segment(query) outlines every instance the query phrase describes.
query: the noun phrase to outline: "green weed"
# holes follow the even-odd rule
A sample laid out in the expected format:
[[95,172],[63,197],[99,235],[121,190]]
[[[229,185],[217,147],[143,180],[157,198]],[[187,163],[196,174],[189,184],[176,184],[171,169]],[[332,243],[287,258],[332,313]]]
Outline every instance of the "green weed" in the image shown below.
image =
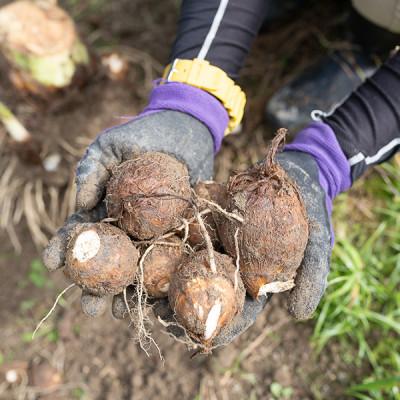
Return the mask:
[[29,280],[32,284],[38,288],[50,287],[51,286],[51,282],[49,281],[49,277],[48,272],[42,262],[38,259],[35,259],[31,261],[30,268],[28,275]]
[[[53,343],[57,342],[59,339],[59,334],[57,329],[53,327],[49,326],[47,327],[43,327],[43,329],[39,330],[36,335],[35,340],[39,338],[43,338],[48,341],[48,342]],[[28,331],[26,332],[25,332],[21,335],[21,339],[23,343],[30,343],[35,339],[32,339],[32,333],[34,332]]]
[[23,300],[20,304],[19,309],[20,307],[21,312],[25,313],[26,312],[30,310],[35,306],[36,302],[34,299],[26,299],[28,300]]
[[[374,396],[379,397],[382,390],[386,390],[388,389],[393,391],[395,387],[400,385],[400,377],[393,377],[388,379],[380,380],[368,380],[362,384],[354,385],[348,389],[346,393],[350,396],[352,396],[362,400],[372,398],[365,394],[370,393]],[[395,398],[400,398],[400,391],[395,391],[397,397]]]
[[373,195],[374,203],[373,220],[368,222],[354,222],[354,210],[348,194],[340,196],[333,218],[336,226],[336,242],[333,250],[330,276],[327,291],[318,313],[313,338],[318,352],[331,340],[336,339],[346,350],[351,346],[355,351],[350,356],[348,351],[343,351],[343,358],[357,366],[368,364],[372,372],[363,382],[350,388],[347,394],[353,398],[366,399],[400,399],[399,383],[400,359],[400,175],[400,167],[392,164],[387,164],[377,169],[380,177],[376,174],[362,183],[365,197]]
[[82,400],[86,397],[86,393],[85,392],[82,388],[78,387],[76,388],[74,388],[71,392],[71,394],[73,398],[78,400]]
[[290,387],[285,387],[280,384],[276,382],[273,382],[270,386],[270,391],[274,399],[278,400],[282,400],[289,399],[292,397],[293,393],[293,389]]

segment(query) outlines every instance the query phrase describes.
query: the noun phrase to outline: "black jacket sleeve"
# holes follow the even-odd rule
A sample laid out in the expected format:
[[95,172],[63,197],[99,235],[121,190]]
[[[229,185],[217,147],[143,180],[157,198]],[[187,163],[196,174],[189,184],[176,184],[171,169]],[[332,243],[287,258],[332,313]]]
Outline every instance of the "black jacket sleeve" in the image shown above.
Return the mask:
[[330,125],[334,131],[341,147],[348,159],[351,167],[353,181],[359,177],[369,165],[378,164],[388,159],[400,149],[400,50],[386,61],[375,74],[350,95],[346,101],[336,109],[332,115],[324,118],[324,122]]
[[207,60],[212,64],[221,68],[232,78],[236,78],[253,41],[259,30],[264,19],[266,0],[183,0],[177,35],[170,58],[170,62],[177,58],[186,59],[198,58]]

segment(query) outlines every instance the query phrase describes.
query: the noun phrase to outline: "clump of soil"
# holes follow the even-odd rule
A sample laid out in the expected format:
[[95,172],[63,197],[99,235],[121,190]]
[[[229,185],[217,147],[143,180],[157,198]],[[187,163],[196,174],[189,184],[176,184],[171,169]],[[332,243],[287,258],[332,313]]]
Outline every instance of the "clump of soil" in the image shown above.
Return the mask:
[[[244,220],[243,224],[238,224],[235,220],[225,219],[218,225],[219,233],[225,249],[229,255],[236,258],[236,248],[239,248],[241,276],[248,292],[253,298],[270,291],[281,291],[289,289],[294,286],[294,279],[297,269],[301,263],[308,239],[308,222],[305,208],[297,186],[275,160],[278,147],[286,135],[286,130],[280,129],[268,150],[267,156],[264,162],[231,177],[228,184],[228,191],[227,210],[242,216]],[[234,237],[238,229],[236,244]]]
[[[227,194],[225,185],[212,181],[198,182],[194,187],[194,190],[199,199],[199,203],[202,204],[199,208],[199,212],[207,208],[208,203],[200,200],[204,199],[212,202],[224,208],[226,204],[226,198]],[[206,247],[206,242],[198,222],[195,221],[189,224],[189,234],[188,241],[190,245],[196,249],[201,249]],[[220,241],[218,235],[216,221],[217,223],[217,213],[214,215],[210,213],[203,216],[204,223],[213,245],[217,249],[220,245]],[[191,209],[188,213],[190,218],[193,217],[193,213]]]
[[47,390],[54,390],[62,384],[62,377],[60,373],[46,361],[43,361],[37,364],[31,363],[28,373],[29,379],[29,383],[36,388],[44,391]]
[[186,166],[174,158],[166,154],[157,152],[147,152],[134,159],[125,162],[115,169],[107,187],[107,208],[109,217],[118,219],[118,225],[126,232],[137,239],[144,240],[158,237],[180,225],[185,212],[188,208],[191,195],[188,170]]
[[126,287],[133,282],[136,271],[139,257],[139,253],[132,243],[128,236],[117,227],[103,223],[86,223],[78,226],[75,231],[71,234],[71,238],[68,244],[66,255],[66,265],[64,269],[65,274],[76,284],[90,293],[99,296],[108,295],[106,294],[114,295],[121,292]]
[[222,328],[230,323],[237,313],[241,312],[244,304],[245,290],[238,272],[229,256],[214,252],[216,271],[213,271],[208,250],[201,250],[181,264],[172,278],[169,293],[169,302],[178,323],[184,327],[191,338],[199,342],[207,348],[211,347],[213,338],[219,333]]
[[161,243],[155,243],[153,248],[147,255],[143,262],[143,283],[148,295],[155,298],[160,298],[167,297],[171,279],[171,277],[176,269],[182,261],[184,256],[184,248],[181,240],[178,237],[174,236],[173,237],[166,239]]

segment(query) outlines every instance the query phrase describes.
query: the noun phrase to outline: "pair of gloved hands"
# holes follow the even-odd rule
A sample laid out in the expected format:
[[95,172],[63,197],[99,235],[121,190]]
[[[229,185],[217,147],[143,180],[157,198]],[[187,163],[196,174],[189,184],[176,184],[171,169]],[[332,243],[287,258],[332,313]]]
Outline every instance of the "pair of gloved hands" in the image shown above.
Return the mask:
[[[215,144],[209,128],[198,119],[184,112],[165,109],[145,114],[129,122],[102,132],[89,147],[78,165],[76,177],[77,187],[77,213],[73,214],[51,240],[44,252],[44,263],[51,272],[64,266],[65,253],[70,231],[78,224],[84,222],[96,222],[106,217],[103,199],[106,185],[113,167],[132,157],[133,153],[139,151],[161,151],[172,155],[187,165],[192,183],[201,180],[209,180],[212,176]],[[331,248],[331,235],[329,214],[326,204],[326,194],[319,180],[319,169],[315,158],[304,151],[283,151],[278,157],[278,161],[292,179],[296,182],[303,197],[309,220],[309,239],[302,263],[296,278],[296,285],[289,294],[288,310],[295,319],[303,320],[311,317],[317,306],[326,288]],[[213,341],[216,346],[227,344],[253,324],[269,298],[263,297],[257,302],[247,296],[243,312],[235,318],[234,322]],[[81,302],[84,313],[94,316],[102,314],[107,304],[105,299],[83,292]],[[154,309],[166,316],[167,302],[162,302]]]

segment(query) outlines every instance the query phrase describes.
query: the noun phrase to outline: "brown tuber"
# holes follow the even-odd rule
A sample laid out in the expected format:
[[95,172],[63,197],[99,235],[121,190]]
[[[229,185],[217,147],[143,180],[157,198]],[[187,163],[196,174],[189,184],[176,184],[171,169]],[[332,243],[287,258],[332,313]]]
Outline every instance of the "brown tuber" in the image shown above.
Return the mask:
[[[226,186],[222,184],[212,181],[198,182],[194,187],[194,190],[199,199],[200,206],[199,211],[205,210],[208,206],[207,202],[200,200],[203,199],[208,200],[224,208],[226,204]],[[198,222],[195,221],[189,224],[189,234],[188,241],[191,246],[197,249],[206,248],[206,243],[204,237]],[[203,217],[206,228],[214,247],[219,247],[220,241],[218,236],[216,223],[217,213],[213,214],[209,213]],[[188,217],[193,218],[193,210],[188,210]]]
[[178,323],[182,325],[193,339],[207,347],[211,347],[213,338],[219,333],[222,328],[230,323],[237,313],[242,312],[245,296],[245,290],[243,284],[232,260],[229,256],[213,252],[216,265],[216,272],[212,271],[208,250],[200,250],[192,258],[188,258],[180,266],[172,277],[169,293],[169,302]]
[[180,225],[185,212],[188,207],[191,194],[188,171],[185,165],[167,154],[156,152],[147,152],[134,159],[125,162],[115,169],[107,187],[107,208],[109,217],[118,219],[118,225],[130,235],[138,239],[143,240],[158,237]]
[[178,237],[174,236],[164,240],[163,243],[155,243],[153,247],[144,260],[143,265],[143,283],[146,289],[148,295],[157,298],[167,297],[170,284],[171,277],[176,269],[182,261],[184,254],[184,248],[181,241]]
[[139,257],[139,253],[132,243],[128,236],[118,228],[105,223],[85,223],[80,225],[73,231],[67,247],[65,273],[73,282],[90,293],[99,296],[108,295],[106,294],[114,295],[123,291],[125,287],[133,283]]
[[[239,247],[241,276],[248,292],[254,298],[269,292],[277,292],[287,290],[294,286],[294,278],[302,260],[308,238],[308,223],[306,211],[300,194],[296,185],[282,168],[274,159],[279,145],[283,141],[286,134],[286,129],[280,129],[270,145],[265,161],[254,166],[245,172],[239,173],[231,177],[228,184],[228,193],[227,210],[242,216],[245,221],[241,224],[231,219],[225,219],[218,225],[219,233],[225,249],[229,255],[236,258],[236,247]],[[238,229],[237,244],[234,238]]]

